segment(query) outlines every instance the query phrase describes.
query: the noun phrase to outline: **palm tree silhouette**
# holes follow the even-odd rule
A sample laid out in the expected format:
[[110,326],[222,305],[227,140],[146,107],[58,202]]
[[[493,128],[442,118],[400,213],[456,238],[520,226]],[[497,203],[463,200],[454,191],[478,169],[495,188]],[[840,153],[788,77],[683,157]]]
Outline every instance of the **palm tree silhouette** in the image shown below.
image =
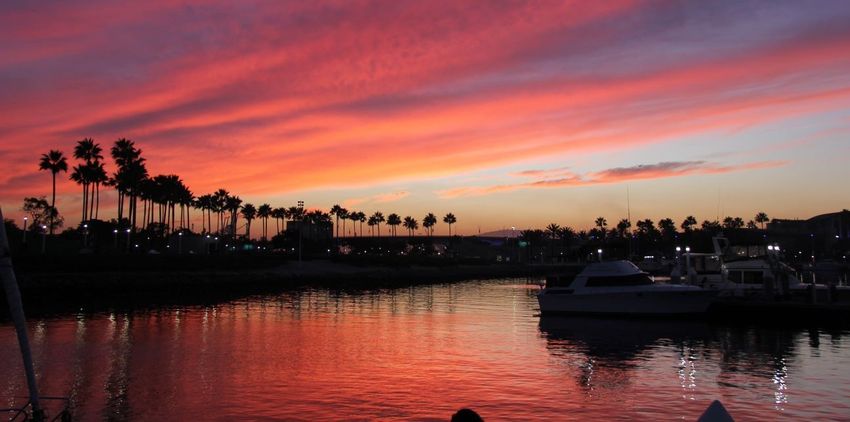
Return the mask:
[[769,221],[770,220],[767,214],[763,212],[758,212],[754,218],[755,222],[760,224],[762,229],[764,229],[765,223]]
[[257,216],[257,210],[252,203],[247,203],[241,207],[241,215],[245,218],[246,222],[246,238],[250,241],[250,236],[251,224],[252,220]]
[[377,234],[379,238],[380,236],[380,224],[384,222],[385,218],[382,212],[378,211],[376,211],[370,218],[374,218],[375,224],[377,227]]
[[448,229],[449,235],[450,237],[452,235],[451,231],[452,225],[456,223],[458,221],[453,213],[448,213],[443,217],[443,222],[447,224],[448,225]]
[[276,235],[280,235],[281,230],[280,225],[281,220],[285,220],[286,216],[286,209],[281,207],[272,209],[271,217],[275,219],[276,225]]
[[411,238],[413,237],[414,230],[418,229],[419,225],[416,219],[415,219],[410,216],[405,216],[403,222],[403,226],[408,229],[408,233]]
[[[332,206],[329,214],[334,216],[336,221],[335,226],[336,237],[339,238],[339,220],[341,216],[347,214],[347,212],[344,208],[337,204]],[[343,222],[346,220],[343,216]],[[344,230],[343,233],[344,235]]]
[[680,226],[683,230],[685,233],[689,233],[694,229],[692,228],[698,224],[698,223],[694,216],[693,216],[688,215],[683,221]]
[[559,237],[561,228],[558,224],[554,223],[550,223],[546,228],[546,232],[548,235],[550,242],[550,258],[554,263],[554,246],[555,240]]
[[[352,210],[342,214],[341,218],[343,218],[344,232],[345,232],[345,219],[351,220],[353,228],[353,234],[356,238],[357,234],[357,223],[359,220],[359,212]],[[345,233],[342,235],[345,236]]]
[[[91,218],[94,204],[92,200],[95,195],[95,184],[100,184],[94,181],[99,178],[98,162],[103,158],[102,153],[102,148],[90,138],[85,138],[78,142],[74,149],[74,158],[84,160],[83,164],[74,168],[74,173],[72,173],[72,180],[83,186],[83,206],[82,221],[86,221]],[[89,194],[89,188],[93,190]]]
[[268,224],[267,223],[268,219],[271,215],[272,211],[272,207],[268,204],[262,204],[257,210],[257,216],[262,219],[262,239],[263,241],[267,240],[267,228]]
[[606,235],[607,220],[603,217],[597,217],[595,221],[595,224],[598,228],[603,240],[605,239]]
[[391,227],[392,236],[394,237],[396,236],[396,232],[397,226],[401,224],[402,222],[401,218],[398,214],[394,213],[391,213],[387,218],[386,224]]
[[225,208],[229,211],[230,215],[230,226],[228,231],[231,236],[236,237],[236,231],[239,212],[242,201],[238,196],[231,196],[227,195],[229,196],[225,199]]
[[429,237],[433,235],[433,228],[437,221],[436,217],[433,213],[429,213],[422,219],[422,224],[428,233]]
[[351,215],[351,212],[344,208],[343,208],[339,211],[338,216],[338,218],[342,220],[342,236],[343,238],[347,237],[346,228],[346,221],[350,219]]
[[53,234],[54,226],[53,218],[55,213],[56,181],[56,174],[61,171],[66,173],[68,169],[67,160],[63,153],[57,150],[51,150],[47,153],[42,155],[39,165],[39,170],[49,170],[52,174],[52,196],[50,218],[50,222],[49,226],[51,235]]
[[371,236],[374,237],[375,234],[374,227],[377,223],[377,219],[374,215],[373,216],[369,216],[367,220],[367,226],[369,226]]

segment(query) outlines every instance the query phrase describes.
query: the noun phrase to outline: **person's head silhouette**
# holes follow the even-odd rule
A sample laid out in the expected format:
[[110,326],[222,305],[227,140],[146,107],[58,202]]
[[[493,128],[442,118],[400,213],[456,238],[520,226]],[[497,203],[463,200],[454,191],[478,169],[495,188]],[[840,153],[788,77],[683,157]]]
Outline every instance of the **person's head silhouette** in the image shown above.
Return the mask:
[[479,414],[472,410],[467,408],[463,408],[456,412],[451,418],[451,422],[483,422],[483,420]]

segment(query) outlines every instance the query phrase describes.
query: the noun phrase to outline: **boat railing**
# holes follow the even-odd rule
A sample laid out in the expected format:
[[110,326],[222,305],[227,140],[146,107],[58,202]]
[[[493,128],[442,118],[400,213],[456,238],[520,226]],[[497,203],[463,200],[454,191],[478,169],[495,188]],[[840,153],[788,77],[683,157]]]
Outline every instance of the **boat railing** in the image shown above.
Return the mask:
[[35,413],[32,404],[27,397],[19,397],[28,401],[20,408],[4,408],[0,409],[0,413],[10,415],[7,420],[11,422],[47,421],[54,422],[70,422],[72,419],[71,414],[69,409],[70,399],[66,397],[50,396],[39,396],[39,400],[58,402],[62,402],[61,409],[53,417],[49,417],[45,409],[42,409],[43,413]]

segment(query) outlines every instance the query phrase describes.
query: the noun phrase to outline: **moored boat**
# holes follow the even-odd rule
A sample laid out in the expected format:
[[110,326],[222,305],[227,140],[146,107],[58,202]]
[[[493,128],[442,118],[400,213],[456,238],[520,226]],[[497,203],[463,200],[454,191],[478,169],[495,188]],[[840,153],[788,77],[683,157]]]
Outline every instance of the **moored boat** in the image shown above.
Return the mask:
[[609,261],[589,264],[574,276],[567,275],[551,281],[538,295],[541,314],[643,315],[648,316],[701,314],[706,312],[717,294],[717,290],[710,290],[688,285],[663,284],[657,283],[647,274],[628,261]]

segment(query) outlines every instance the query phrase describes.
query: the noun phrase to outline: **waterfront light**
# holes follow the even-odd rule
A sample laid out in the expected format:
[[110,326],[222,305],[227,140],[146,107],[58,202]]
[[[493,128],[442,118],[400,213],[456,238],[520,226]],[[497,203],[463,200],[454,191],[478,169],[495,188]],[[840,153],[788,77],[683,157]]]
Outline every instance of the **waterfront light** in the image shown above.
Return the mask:
[[685,249],[686,252],[690,252],[690,247],[688,246],[686,246]]
[[768,245],[767,248],[769,251],[773,251],[774,248],[773,245]]
[[677,251],[675,252],[679,252],[681,251],[681,247],[677,246],[676,246],[675,250]]

